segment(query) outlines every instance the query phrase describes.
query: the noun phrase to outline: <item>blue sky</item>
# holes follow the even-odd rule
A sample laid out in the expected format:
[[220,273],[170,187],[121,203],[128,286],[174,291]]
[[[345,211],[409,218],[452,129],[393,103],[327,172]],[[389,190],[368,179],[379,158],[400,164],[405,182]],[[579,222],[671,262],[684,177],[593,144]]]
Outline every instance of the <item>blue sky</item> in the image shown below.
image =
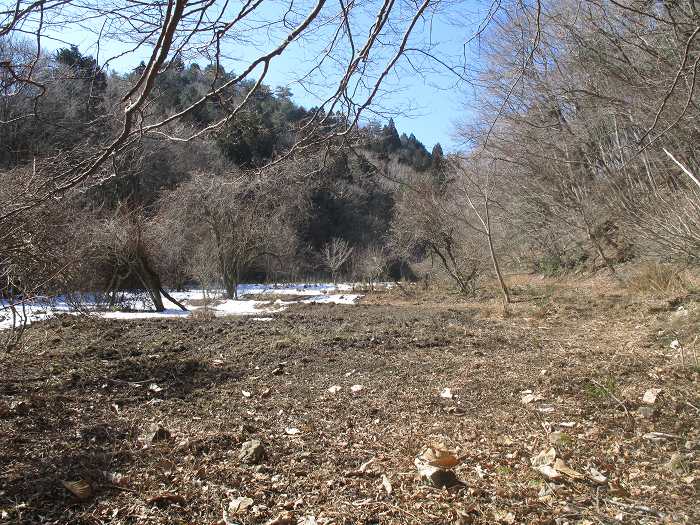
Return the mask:
[[[469,118],[469,88],[458,81],[457,77],[435,63],[416,53],[412,58],[412,64],[418,64],[419,74],[403,58],[398,69],[385,81],[380,103],[386,114],[394,113],[394,120],[400,133],[414,134],[430,150],[436,142],[440,142],[446,151],[452,151],[460,146],[453,136],[455,122]],[[446,8],[436,13],[416,30],[416,39],[429,39],[434,53],[444,60],[452,62],[463,60],[465,42],[475,31],[485,12],[483,3],[478,0],[469,4],[462,2],[446,4]],[[266,78],[266,83],[273,87],[288,86],[292,91],[294,101],[306,107],[317,106],[325,88],[319,87],[312,95],[294,82],[300,71],[318,51],[311,42],[292,46],[281,56],[276,59]],[[229,58],[222,63],[227,70],[240,71],[244,64],[262,50],[278,43],[277,35],[269,35],[250,47],[237,47],[235,52],[224,50]],[[84,54],[97,55],[96,37],[92,31],[76,30],[67,33],[64,29],[59,35],[63,42],[77,45]],[[128,54],[109,63],[112,70],[123,72],[132,69],[148,56],[150,49],[142,48],[138,52]],[[115,56],[128,47],[112,40],[106,45],[104,40],[97,59],[103,63],[106,56]],[[470,49],[469,60],[478,63],[478,57]],[[466,5],[470,5],[473,12],[467,12]],[[207,65],[204,60],[196,60],[202,65]],[[279,8],[271,2],[270,9]],[[62,46],[58,43],[54,43],[53,48]]]

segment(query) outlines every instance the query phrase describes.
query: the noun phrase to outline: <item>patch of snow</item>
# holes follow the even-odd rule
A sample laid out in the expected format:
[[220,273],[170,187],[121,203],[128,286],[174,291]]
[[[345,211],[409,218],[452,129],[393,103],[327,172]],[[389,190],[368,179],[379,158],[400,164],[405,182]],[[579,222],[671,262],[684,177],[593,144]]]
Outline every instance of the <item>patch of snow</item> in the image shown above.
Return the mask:
[[332,294],[330,295],[322,295],[310,297],[310,298],[301,300],[302,303],[324,303],[347,304],[355,304],[356,302],[363,295],[357,294],[347,294],[343,295],[339,294]]
[[149,311],[118,311],[98,312],[97,314],[102,317],[108,319],[141,319],[158,318],[181,317],[185,317],[191,313],[180,309],[167,308],[167,309],[161,312]]
[[245,284],[239,285],[238,292],[240,296],[259,294],[290,295],[316,296],[320,294],[324,294],[336,292],[349,291],[353,289],[353,285],[346,283],[337,284],[325,283],[292,283],[290,284]]
[[[355,285],[348,283],[335,284],[327,283],[292,283],[288,284],[241,284],[238,288],[239,300],[223,299],[225,295],[223,290],[207,290],[207,297],[214,302],[209,307],[216,316],[270,314],[284,310],[290,305],[299,302],[310,304],[317,303],[356,304],[363,295],[354,293],[342,293],[354,290]],[[127,292],[122,293],[120,297],[120,305],[129,308],[123,311],[105,311],[105,300],[94,294],[81,294],[80,299],[81,311],[89,312],[108,319],[182,318],[203,307],[188,304],[191,300],[200,301],[204,298],[203,290],[197,289],[183,291],[173,291],[169,294],[176,300],[186,305],[189,311],[183,311],[175,304],[163,297],[163,302],[166,309],[161,312],[152,311],[152,305],[146,295]],[[15,317],[8,302],[0,300],[0,330],[47,319],[62,314],[80,314],[72,302],[63,296],[37,299],[17,308]],[[245,300],[245,296],[258,294],[306,296],[300,301],[286,301],[280,298],[273,301]],[[257,317],[253,320],[271,320],[271,317]],[[391,287],[392,283],[380,283],[386,288]]]

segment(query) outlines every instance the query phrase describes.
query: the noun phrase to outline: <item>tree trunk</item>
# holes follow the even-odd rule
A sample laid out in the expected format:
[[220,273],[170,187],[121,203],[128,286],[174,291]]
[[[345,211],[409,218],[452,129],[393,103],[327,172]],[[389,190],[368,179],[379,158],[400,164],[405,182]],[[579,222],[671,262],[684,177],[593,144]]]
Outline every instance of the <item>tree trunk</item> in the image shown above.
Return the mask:
[[617,277],[615,269],[611,261],[605,255],[601,245],[592,233],[588,221],[584,218],[584,223],[586,228],[586,232],[589,239],[606,266],[613,276]]
[[136,255],[137,266],[137,270],[139,277],[150,296],[153,302],[156,311],[161,312],[165,310],[161,294],[162,285],[159,276],[151,267],[146,257],[142,252]]
[[224,285],[228,299],[237,299],[237,286],[234,279],[230,276],[226,276],[224,279]]
[[507,305],[511,303],[511,297],[501,272],[497,257],[495,253],[490,225],[490,213],[488,203],[488,199],[486,199],[485,206],[485,210],[486,220],[484,225],[489,247],[491,257],[493,265],[501,290],[503,296],[504,304]]
[[167,293],[165,289],[161,287],[160,289],[160,293],[167,299],[174,304],[178,306],[181,310],[186,311],[188,311],[186,307],[181,303],[175,299],[168,293]]

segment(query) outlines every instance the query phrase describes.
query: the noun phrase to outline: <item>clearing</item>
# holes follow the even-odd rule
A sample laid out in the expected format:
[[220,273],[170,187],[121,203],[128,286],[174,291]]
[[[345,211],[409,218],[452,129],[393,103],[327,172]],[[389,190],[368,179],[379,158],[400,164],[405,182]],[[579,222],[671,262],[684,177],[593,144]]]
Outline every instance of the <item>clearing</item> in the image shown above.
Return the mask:
[[[690,296],[654,301],[632,296],[613,286],[595,286],[588,281],[523,280],[514,290],[517,301],[510,315],[503,316],[494,298],[469,304],[451,296],[403,295],[399,288],[365,296],[357,305],[294,304],[265,322],[246,317],[115,320],[68,316],[30,325],[22,348],[0,359],[0,523],[142,524],[387,523],[455,523],[602,524],[700,523],[697,493],[700,444],[698,374],[688,348],[682,368],[669,326],[682,313],[697,315],[698,302]],[[437,443],[453,451],[460,461],[453,471],[464,484],[449,489],[430,486],[418,478],[414,460],[424,447]],[[250,464],[238,458],[243,443],[253,439],[261,441],[265,455]]]

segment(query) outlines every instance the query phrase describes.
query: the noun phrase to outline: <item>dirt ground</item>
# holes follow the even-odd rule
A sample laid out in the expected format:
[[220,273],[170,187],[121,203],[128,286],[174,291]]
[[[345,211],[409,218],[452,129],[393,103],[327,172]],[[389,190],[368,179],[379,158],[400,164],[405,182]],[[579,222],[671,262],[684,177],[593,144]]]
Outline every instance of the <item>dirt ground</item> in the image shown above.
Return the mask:
[[[506,316],[494,300],[462,302],[450,294],[403,295],[398,289],[368,296],[358,306],[296,305],[266,322],[234,317],[213,320],[121,321],[66,317],[30,326],[24,348],[0,359],[0,523],[115,524],[453,523],[602,524],[700,523],[700,408],[699,373],[688,347],[681,367],[678,349],[671,348],[674,316],[699,308],[692,296],[650,299],[584,283],[524,279],[515,286],[516,303]],[[454,473],[463,484],[439,489],[418,478],[414,457],[433,443],[453,451],[458,458]],[[238,458],[243,442],[260,439],[265,454],[255,465]],[[553,448],[556,454],[554,478],[533,467],[532,458]],[[641,399],[652,389],[653,404]]]

